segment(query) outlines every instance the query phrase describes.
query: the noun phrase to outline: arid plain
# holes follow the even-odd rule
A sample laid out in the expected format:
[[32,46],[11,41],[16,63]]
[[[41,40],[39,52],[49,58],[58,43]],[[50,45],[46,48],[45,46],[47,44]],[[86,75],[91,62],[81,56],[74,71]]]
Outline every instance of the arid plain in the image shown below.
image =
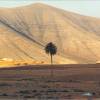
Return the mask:
[[73,65],[39,65],[24,66],[9,68],[1,68],[0,71],[0,98],[16,100],[16,99],[21,100],[87,100],[87,96],[84,96],[85,93],[91,93],[92,95],[93,100],[99,100],[100,96],[100,64],[80,64]]

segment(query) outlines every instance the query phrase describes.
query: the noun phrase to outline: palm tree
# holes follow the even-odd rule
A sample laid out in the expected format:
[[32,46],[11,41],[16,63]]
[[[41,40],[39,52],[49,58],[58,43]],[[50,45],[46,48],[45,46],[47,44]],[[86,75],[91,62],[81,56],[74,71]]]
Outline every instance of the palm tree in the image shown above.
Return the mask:
[[49,53],[51,57],[51,64],[53,64],[53,60],[52,56],[56,54],[57,52],[57,47],[54,45],[56,44],[54,44],[52,42],[48,43],[45,47],[45,51],[48,55]]

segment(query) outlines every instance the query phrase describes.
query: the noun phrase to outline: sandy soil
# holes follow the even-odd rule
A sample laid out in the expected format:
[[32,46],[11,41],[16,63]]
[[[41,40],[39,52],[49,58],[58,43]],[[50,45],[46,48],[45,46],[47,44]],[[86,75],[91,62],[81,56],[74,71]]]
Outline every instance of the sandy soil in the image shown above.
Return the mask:
[[87,65],[83,64],[83,65],[43,65],[23,66],[11,68],[1,68],[0,71],[0,100],[41,100],[87,100],[87,96],[83,96],[83,94],[88,92],[93,94],[92,95],[93,100],[100,100],[100,64],[93,64]]

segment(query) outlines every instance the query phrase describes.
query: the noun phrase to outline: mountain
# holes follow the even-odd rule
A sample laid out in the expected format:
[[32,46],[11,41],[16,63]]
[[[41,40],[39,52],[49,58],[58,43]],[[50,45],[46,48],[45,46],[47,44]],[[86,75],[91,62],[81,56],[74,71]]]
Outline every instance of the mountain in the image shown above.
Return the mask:
[[75,13],[70,12],[60,9],[44,4],[37,3],[30,5],[21,7],[11,8],[0,8],[0,59],[11,59],[14,61],[19,60],[23,61],[27,61],[27,62],[31,60],[40,62],[49,63],[50,61],[50,57],[45,53],[44,49],[45,45],[49,42],[54,42],[58,49],[58,54],[54,56],[54,63],[68,64],[79,63],[96,63],[100,61],[100,19],[98,18],[91,17],[87,16],[83,16]]

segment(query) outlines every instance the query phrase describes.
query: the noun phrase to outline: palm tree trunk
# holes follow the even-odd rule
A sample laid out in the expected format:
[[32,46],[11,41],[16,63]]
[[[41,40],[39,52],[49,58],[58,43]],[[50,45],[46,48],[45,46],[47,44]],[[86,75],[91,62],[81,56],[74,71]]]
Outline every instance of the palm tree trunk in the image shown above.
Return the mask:
[[51,55],[51,64],[53,64],[52,53]]
[[[51,67],[51,76],[53,79],[53,69]],[[51,53],[51,66],[53,64],[53,60],[52,55]]]

